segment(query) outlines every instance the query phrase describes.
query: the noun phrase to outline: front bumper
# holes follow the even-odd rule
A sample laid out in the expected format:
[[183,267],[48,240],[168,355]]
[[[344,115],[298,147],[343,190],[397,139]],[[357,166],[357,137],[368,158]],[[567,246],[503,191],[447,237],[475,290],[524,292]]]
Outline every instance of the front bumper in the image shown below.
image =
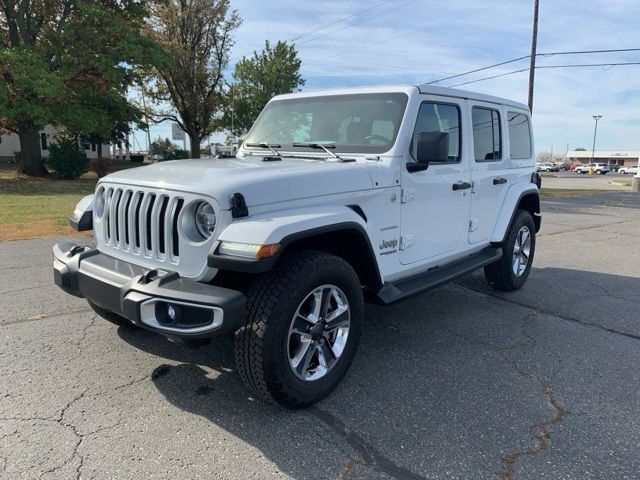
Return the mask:
[[160,270],[150,270],[100,253],[97,249],[79,246],[66,240],[53,246],[53,266],[55,283],[66,292],[77,297],[86,298],[101,307],[122,316],[138,326],[160,333],[172,339],[185,340],[197,340],[209,338],[235,330],[243,324],[245,313],[245,297],[241,292],[198,282],[187,278],[180,277],[177,273]]

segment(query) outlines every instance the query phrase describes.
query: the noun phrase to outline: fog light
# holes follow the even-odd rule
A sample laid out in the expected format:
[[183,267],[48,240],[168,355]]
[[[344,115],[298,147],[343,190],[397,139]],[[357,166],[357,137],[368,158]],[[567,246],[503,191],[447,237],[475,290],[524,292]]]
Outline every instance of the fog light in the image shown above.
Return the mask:
[[171,325],[179,324],[181,321],[182,312],[180,307],[176,305],[162,302],[157,302],[155,308],[155,316],[159,324],[168,326]]

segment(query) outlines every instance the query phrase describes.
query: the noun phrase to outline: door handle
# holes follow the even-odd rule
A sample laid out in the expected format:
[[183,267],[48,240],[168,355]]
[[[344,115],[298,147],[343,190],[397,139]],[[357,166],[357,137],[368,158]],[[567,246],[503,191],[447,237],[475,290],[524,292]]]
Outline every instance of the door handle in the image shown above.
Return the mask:
[[468,182],[459,181],[455,183],[454,183],[452,187],[453,191],[470,189],[472,186],[472,184]]
[[499,185],[507,183],[507,180],[508,179],[500,177],[502,178],[494,178],[493,181],[493,185]]

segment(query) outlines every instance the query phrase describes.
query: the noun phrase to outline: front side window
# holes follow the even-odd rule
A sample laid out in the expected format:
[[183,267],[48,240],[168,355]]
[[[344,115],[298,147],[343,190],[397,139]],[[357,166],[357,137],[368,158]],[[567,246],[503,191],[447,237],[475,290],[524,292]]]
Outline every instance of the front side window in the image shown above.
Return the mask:
[[411,155],[415,160],[417,157],[417,141],[420,133],[429,133],[440,132],[449,134],[449,159],[447,163],[456,163],[460,161],[460,147],[461,143],[460,126],[460,110],[456,105],[425,102],[420,107],[410,146],[410,151]]
[[267,143],[280,145],[283,150],[292,151],[308,151],[308,148],[294,147],[296,143],[311,143],[335,145],[335,153],[383,153],[389,150],[395,142],[405,110],[408,99],[407,95],[402,93],[376,93],[293,98],[273,101],[266,106],[245,140],[245,144]]
[[520,113],[512,112],[508,112],[508,129],[510,149],[511,159],[527,159],[531,158],[532,151],[531,144],[531,135],[529,121],[527,115]]
[[500,115],[498,111],[492,109],[480,107],[473,107],[472,111],[473,133],[475,158],[476,162],[497,161],[502,158],[501,127],[500,124]]

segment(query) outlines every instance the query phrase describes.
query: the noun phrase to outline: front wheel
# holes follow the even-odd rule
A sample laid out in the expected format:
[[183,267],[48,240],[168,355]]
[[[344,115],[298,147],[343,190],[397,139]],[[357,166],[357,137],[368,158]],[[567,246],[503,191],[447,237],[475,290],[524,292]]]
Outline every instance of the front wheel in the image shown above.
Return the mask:
[[485,277],[487,281],[493,288],[503,291],[513,291],[522,287],[528,278],[533,260],[536,242],[535,233],[535,225],[531,214],[527,211],[518,209],[510,227],[502,247],[503,255],[499,261],[489,265],[484,268]]
[[258,279],[247,294],[247,321],[236,333],[234,345],[236,364],[240,377],[255,398],[293,408],[300,408],[313,404],[330,393],[345,375],[355,355],[362,327],[363,307],[362,289],[357,275],[349,264],[340,258],[326,253],[302,249],[282,259],[273,271]]

